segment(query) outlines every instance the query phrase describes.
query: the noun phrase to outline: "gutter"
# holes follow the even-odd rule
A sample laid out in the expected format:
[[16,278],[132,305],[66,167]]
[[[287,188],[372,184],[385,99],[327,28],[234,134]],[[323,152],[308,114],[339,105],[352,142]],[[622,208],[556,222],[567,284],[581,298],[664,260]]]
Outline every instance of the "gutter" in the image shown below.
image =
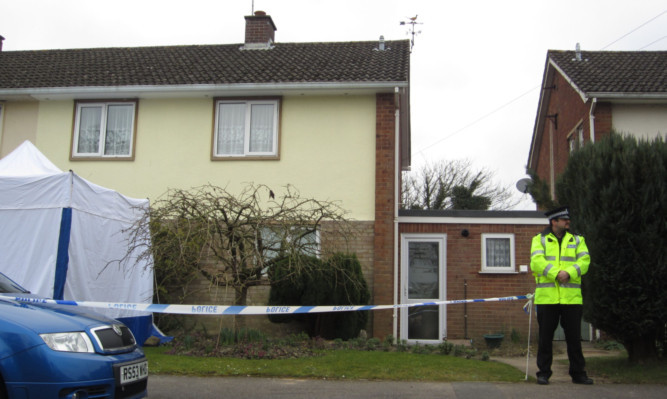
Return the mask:
[[325,92],[338,91],[342,94],[359,92],[364,93],[390,92],[397,87],[408,87],[408,82],[383,82],[367,81],[365,82],[321,82],[299,83],[258,83],[210,84],[160,85],[93,86],[0,89],[0,98],[15,97],[31,97],[39,100],[81,98],[132,97],[163,97],[174,96],[187,97],[218,96],[241,93],[246,95],[251,94],[264,94],[292,92],[302,94],[321,91]]
[[537,214],[535,217],[527,218],[515,218],[511,217],[501,218],[479,218],[473,217],[421,216],[401,216],[399,219],[400,223],[409,224],[467,224],[471,225],[480,224],[507,225],[507,224],[522,225],[548,225],[548,219]]
[[609,92],[587,92],[587,98],[596,98],[602,100],[652,100],[661,101],[667,100],[667,93],[663,92],[657,93],[645,93]]

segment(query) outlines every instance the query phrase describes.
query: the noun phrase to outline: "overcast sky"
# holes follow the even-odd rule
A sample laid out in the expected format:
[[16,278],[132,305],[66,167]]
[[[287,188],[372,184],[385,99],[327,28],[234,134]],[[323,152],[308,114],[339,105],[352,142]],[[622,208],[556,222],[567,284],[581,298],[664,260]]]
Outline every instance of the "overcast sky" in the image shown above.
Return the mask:
[[[349,41],[377,40],[381,34],[388,40],[409,39],[408,29],[399,23],[417,15],[417,31],[411,61],[411,75],[413,168],[436,160],[470,158],[476,167],[494,170],[498,181],[512,185],[524,176],[547,49],[572,50],[580,42],[582,50],[628,51],[633,50],[667,50],[667,3],[663,0],[554,0],[456,1],[432,0],[254,0],[254,10],[267,11],[276,25],[276,42]],[[3,51],[69,48],[241,43],[244,39],[245,16],[253,11],[253,0],[115,0],[111,2],[94,0],[0,0],[0,35],[5,37]],[[516,192],[523,200],[517,209],[535,209],[532,200]]]

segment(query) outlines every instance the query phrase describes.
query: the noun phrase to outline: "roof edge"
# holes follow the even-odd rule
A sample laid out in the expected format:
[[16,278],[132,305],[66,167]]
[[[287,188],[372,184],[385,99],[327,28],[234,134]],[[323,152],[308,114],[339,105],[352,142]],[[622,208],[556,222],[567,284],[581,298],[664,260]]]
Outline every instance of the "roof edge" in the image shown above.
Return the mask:
[[563,77],[570,85],[579,95],[584,103],[589,99],[587,93],[582,90],[574,81],[571,77],[566,74],[563,70],[556,62],[553,58],[549,57],[549,65],[553,66],[554,69],[563,76]]
[[589,92],[587,94],[589,98],[596,98],[599,100],[612,100],[616,99],[627,100],[667,100],[667,92],[649,93],[643,92],[639,93],[617,92]]
[[548,224],[548,220],[542,211],[528,211],[524,210],[512,211],[456,210],[399,210],[399,223],[420,223],[424,224],[435,223],[478,224],[513,224],[544,225]]

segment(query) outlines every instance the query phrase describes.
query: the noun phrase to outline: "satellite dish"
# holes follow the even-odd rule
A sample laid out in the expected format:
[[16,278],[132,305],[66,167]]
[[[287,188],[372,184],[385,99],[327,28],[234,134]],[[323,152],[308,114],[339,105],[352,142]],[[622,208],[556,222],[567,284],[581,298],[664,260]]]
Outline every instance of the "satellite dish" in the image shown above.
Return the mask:
[[528,185],[533,181],[529,178],[524,178],[519,180],[516,184],[516,187],[521,193],[525,193],[524,194],[528,192]]

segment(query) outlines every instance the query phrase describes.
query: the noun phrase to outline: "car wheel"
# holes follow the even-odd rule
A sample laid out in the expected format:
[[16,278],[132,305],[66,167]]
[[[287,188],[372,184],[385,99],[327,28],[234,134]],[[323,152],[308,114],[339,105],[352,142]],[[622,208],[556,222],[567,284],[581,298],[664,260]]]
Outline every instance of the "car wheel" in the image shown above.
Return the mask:
[[7,395],[5,385],[3,380],[1,376],[0,379],[0,399],[7,399]]

